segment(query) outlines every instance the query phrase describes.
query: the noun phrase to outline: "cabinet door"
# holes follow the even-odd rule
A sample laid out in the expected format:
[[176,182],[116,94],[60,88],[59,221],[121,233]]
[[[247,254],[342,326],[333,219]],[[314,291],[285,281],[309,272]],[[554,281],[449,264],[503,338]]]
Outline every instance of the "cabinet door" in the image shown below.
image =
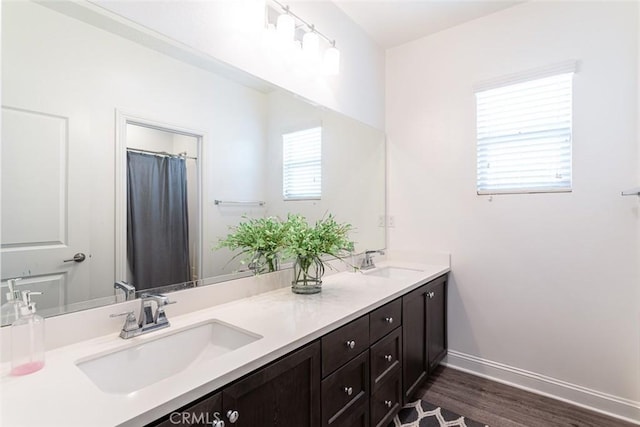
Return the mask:
[[426,340],[427,336],[426,323],[426,306],[428,285],[424,285],[402,297],[402,341],[403,349],[402,353],[403,361],[402,371],[403,381],[403,403],[407,403],[409,399],[419,386],[427,377],[427,353]]
[[197,427],[211,426],[214,422],[222,419],[222,400],[221,393],[214,394],[173,412],[156,423],[151,423],[150,426],[161,427],[190,426]]
[[437,279],[429,285],[427,293],[427,337],[428,367],[430,373],[437,367],[446,354],[447,348],[446,315],[446,277]]
[[[311,427],[320,426],[320,342],[315,342],[299,350],[251,374],[247,377],[223,389],[223,414],[226,423],[244,427],[265,426],[276,427],[307,426]],[[233,422],[234,417],[229,415],[237,411],[237,420]]]

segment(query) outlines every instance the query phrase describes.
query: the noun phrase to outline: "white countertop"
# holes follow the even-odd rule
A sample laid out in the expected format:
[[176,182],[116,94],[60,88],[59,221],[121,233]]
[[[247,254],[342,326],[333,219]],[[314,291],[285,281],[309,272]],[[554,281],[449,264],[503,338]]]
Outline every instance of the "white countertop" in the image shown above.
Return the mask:
[[[405,279],[388,279],[359,273],[345,272],[324,277],[322,293],[310,295],[296,295],[287,287],[179,316],[172,317],[170,307],[166,309],[172,327],[127,340],[120,339],[117,334],[111,334],[48,351],[46,355],[46,365],[41,371],[22,377],[8,376],[8,364],[2,364],[0,425],[4,427],[23,426],[139,426],[163,416],[206,394],[211,392],[350,321],[396,298],[423,283],[449,271],[449,266],[394,262],[393,266],[423,270]],[[214,359],[190,366],[177,374],[130,394],[112,394],[103,392],[76,366],[76,362],[100,354],[109,353],[131,345],[144,342],[211,319],[216,319],[261,335],[263,338]]]

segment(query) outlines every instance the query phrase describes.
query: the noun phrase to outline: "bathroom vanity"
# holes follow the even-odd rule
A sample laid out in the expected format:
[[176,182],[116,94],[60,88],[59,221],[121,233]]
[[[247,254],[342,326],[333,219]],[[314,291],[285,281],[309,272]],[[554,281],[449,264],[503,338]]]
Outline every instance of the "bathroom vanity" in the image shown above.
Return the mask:
[[[74,344],[47,352],[47,364],[42,371],[25,377],[10,377],[4,374],[0,384],[3,390],[1,422],[5,425],[163,425],[210,425],[220,419],[227,425],[282,425],[380,426],[387,424],[403,404],[411,400],[428,375],[446,353],[446,285],[448,265],[394,264],[393,270],[383,264],[368,272],[343,272],[324,277],[322,293],[314,295],[295,295],[286,287],[179,316],[171,316],[171,306],[167,311],[172,327],[124,341],[115,333]],[[218,336],[247,337],[232,350],[217,355],[206,349],[195,355],[176,372],[133,385],[141,376],[158,374],[156,369],[144,375],[142,368],[126,371],[138,352],[153,367],[154,356],[145,355],[146,349],[171,342],[166,350],[153,350],[161,368],[169,362],[160,363],[165,352],[175,359],[190,351],[189,334],[215,323]],[[106,370],[114,368],[114,384],[108,385],[84,372],[84,364],[107,360]],[[127,365],[118,365],[113,355],[122,352],[127,355]],[[28,410],[38,401],[39,411]]]
[[184,407],[148,425],[167,427],[177,424],[178,420],[189,420],[180,425],[199,425],[195,420],[216,424],[217,420],[239,425],[252,426],[264,424],[283,426],[387,426],[402,406],[413,398],[415,393],[446,354],[446,274],[431,280],[423,280],[418,288],[381,306],[237,381]]

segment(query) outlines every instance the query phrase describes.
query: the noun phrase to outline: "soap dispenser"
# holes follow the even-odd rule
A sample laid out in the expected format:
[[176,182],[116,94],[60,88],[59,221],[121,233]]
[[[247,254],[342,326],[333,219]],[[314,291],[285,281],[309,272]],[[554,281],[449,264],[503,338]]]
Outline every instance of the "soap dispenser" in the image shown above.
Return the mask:
[[31,295],[40,295],[42,292],[22,291],[23,304],[20,308],[20,317],[11,325],[11,351],[12,355],[11,370],[11,374],[16,376],[29,374],[40,370],[44,365],[44,319],[35,313],[36,311],[35,303],[31,301]]
[[7,284],[9,291],[6,295],[7,302],[0,307],[0,317],[1,315],[0,325],[11,325],[20,317],[20,308],[24,305],[20,291],[16,289],[16,283],[22,278],[16,278],[7,280]]

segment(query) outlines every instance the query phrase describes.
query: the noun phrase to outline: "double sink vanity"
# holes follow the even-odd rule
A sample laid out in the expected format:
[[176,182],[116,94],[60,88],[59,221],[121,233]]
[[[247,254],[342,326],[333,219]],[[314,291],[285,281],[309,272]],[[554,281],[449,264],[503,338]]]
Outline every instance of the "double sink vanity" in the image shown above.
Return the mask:
[[116,332],[47,351],[45,369],[25,377],[11,377],[3,364],[1,424],[9,426],[104,425],[212,425],[349,426],[386,426],[403,404],[416,397],[415,392],[446,353],[446,280],[449,266],[393,262],[365,272],[343,272],[325,276],[321,294],[298,295],[283,287],[180,315],[171,316],[173,306],[166,308],[171,327],[124,340]]

